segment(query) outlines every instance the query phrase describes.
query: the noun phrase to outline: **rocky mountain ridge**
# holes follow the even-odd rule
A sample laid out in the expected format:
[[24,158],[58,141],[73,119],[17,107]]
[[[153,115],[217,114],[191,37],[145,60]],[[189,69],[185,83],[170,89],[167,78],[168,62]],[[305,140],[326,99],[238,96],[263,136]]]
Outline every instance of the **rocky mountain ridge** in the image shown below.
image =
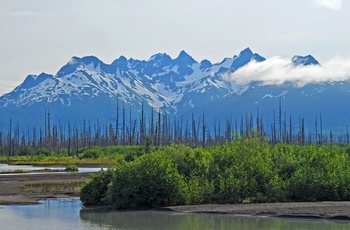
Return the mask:
[[[1,110],[0,119],[6,124],[10,118],[28,125],[36,124],[42,122],[43,112],[49,110],[57,121],[89,120],[94,121],[98,119],[105,122],[112,122],[116,115],[116,105],[125,107],[132,115],[137,116],[143,105],[146,111],[154,110],[174,116],[183,116],[188,117],[193,113],[197,116],[204,112],[211,121],[227,116],[232,113],[238,117],[245,113],[251,113],[258,109],[265,113],[267,117],[271,117],[273,109],[278,107],[279,98],[283,99],[284,108],[294,116],[304,116],[303,113],[311,117],[321,113],[329,114],[329,110],[323,110],[327,106],[336,106],[341,107],[349,95],[350,89],[347,82],[327,83],[309,85],[299,88],[289,84],[278,86],[265,85],[258,82],[252,82],[245,84],[238,84],[225,78],[225,75],[232,73],[251,62],[263,62],[267,59],[247,48],[231,58],[225,58],[222,62],[213,64],[207,60],[199,62],[195,60],[185,51],[181,51],[177,58],[173,59],[168,55],[159,53],[151,56],[149,60],[138,60],[121,56],[110,64],[105,63],[93,56],[81,57],[74,57],[54,75],[43,73],[39,75],[29,75],[24,81],[11,92],[0,97],[0,106]],[[302,65],[320,65],[316,59],[310,55],[304,56],[295,55],[291,61],[295,66]],[[348,109],[343,108],[345,114],[349,113]],[[297,108],[308,108],[307,112]],[[329,100],[330,105],[324,103]]]

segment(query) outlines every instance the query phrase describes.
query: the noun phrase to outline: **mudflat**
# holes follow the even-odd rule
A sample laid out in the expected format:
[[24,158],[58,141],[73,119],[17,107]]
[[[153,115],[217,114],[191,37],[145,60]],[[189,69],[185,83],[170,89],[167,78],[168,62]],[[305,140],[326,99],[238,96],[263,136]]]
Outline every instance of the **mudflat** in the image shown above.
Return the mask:
[[277,203],[265,203],[243,204],[211,204],[201,205],[179,206],[166,207],[166,209],[171,211],[187,213],[213,213],[220,214],[243,215],[264,216],[277,217],[296,218],[319,219],[317,218],[328,219],[343,220],[350,221],[350,202],[346,201],[336,202],[331,201],[327,202],[299,202]]
[[79,197],[76,187],[83,182],[91,177],[91,173],[83,172],[66,172],[62,173],[40,173],[34,174],[30,173],[6,174],[0,175],[0,205],[8,205],[19,204],[23,205],[28,204],[35,204],[40,200],[58,198]]

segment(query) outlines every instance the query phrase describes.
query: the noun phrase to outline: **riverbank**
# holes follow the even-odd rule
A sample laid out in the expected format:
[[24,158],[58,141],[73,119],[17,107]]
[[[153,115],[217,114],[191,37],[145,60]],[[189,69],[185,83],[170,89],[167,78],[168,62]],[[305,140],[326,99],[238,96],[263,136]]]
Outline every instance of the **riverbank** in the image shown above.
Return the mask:
[[185,213],[196,213],[219,214],[241,215],[262,216],[275,217],[294,218],[317,219],[324,219],[343,220],[350,221],[350,202],[346,201],[338,202],[330,201],[332,202],[301,202],[279,203],[265,203],[243,204],[213,204],[201,205],[179,206],[166,207],[164,210]]
[[66,172],[62,173],[38,173],[34,174],[30,173],[22,173],[7,175],[0,175],[0,205],[13,205],[17,204],[19,205],[36,204],[39,200],[60,198],[79,197],[78,191],[82,185],[84,181],[91,177],[91,172]]
[[[69,173],[29,174],[22,174],[0,175],[0,205],[20,205],[37,204],[39,200],[75,197],[79,197],[77,189],[83,182],[91,177],[91,173],[87,172],[67,172]],[[160,209],[165,210],[183,213],[202,213],[219,214],[242,215],[262,216],[279,217],[317,219],[315,218],[345,220],[350,221],[350,202],[345,201],[343,202],[303,202],[281,203],[265,203],[243,204],[211,204],[203,205],[173,206]]]

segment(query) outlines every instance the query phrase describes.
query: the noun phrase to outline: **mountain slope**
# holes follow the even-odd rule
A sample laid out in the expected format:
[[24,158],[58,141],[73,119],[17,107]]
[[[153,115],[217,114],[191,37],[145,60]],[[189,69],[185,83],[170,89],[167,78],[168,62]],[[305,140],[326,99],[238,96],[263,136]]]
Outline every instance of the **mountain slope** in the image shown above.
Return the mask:
[[[119,112],[131,114],[134,119],[139,118],[139,113],[142,107],[149,113],[153,110],[188,119],[194,113],[197,117],[204,111],[207,115],[208,123],[220,117],[223,119],[233,113],[237,118],[245,113],[255,112],[259,108],[270,120],[273,115],[273,109],[278,108],[278,102],[281,97],[286,112],[295,117],[307,116],[310,121],[318,114],[322,113],[330,119],[337,122],[325,122],[325,126],[336,127],[340,125],[347,125],[346,116],[350,115],[345,103],[350,92],[349,83],[326,83],[309,85],[299,88],[289,84],[281,86],[267,86],[259,82],[253,82],[242,85],[226,80],[225,75],[232,73],[251,62],[263,62],[267,59],[247,48],[236,55],[214,64],[207,60],[199,62],[195,60],[183,50],[174,60],[169,55],[159,53],[152,56],[147,60],[126,59],[123,55],[110,64],[106,64],[94,56],[74,57],[54,75],[43,73],[37,76],[29,75],[22,84],[17,87],[11,92],[0,97],[0,119],[3,126],[11,119],[27,126],[36,125],[42,122],[45,111],[50,111],[54,120],[64,123],[68,121],[73,123],[87,120],[94,122],[110,123],[114,121],[117,111],[116,105],[119,104]],[[295,66],[302,65],[320,65],[314,57],[308,56],[294,56],[291,61]],[[342,110],[342,116],[338,119],[333,112],[324,108],[331,108],[335,110]]]

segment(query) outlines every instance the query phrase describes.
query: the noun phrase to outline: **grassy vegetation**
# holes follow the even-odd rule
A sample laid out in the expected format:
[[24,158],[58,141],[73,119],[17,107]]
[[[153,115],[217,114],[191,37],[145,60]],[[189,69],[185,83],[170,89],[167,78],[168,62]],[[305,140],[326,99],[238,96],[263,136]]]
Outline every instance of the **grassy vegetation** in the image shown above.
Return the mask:
[[17,170],[13,170],[1,171],[0,174],[7,174],[11,173],[12,175],[12,173],[17,174],[27,173],[31,173],[33,171],[31,170],[27,170],[19,169],[15,169]]
[[83,148],[79,149],[78,154],[79,155],[69,156],[63,151],[59,153],[54,152],[44,151],[40,149],[36,152],[32,152],[31,154],[19,156],[12,156],[8,158],[7,156],[0,156],[0,162],[7,163],[14,165],[36,165],[40,166],[45,165],[108,165],[114,165],[118,162],[124,160],[132,160],[137,157],[145,153],[145,148],[138,146],[110,146],[104,147],[94,146],[90,148]]
[[37,190],[43,192],[65,191],[73,191],[78,193],[84,185],[84,182],[70,182],[68,183],[37,183],[27,184],[25,185],[25,189],[33,190]]
[[68,164],[67,163],[65,171],[70,172],[77,172],[78,171],[78,167],[76,165]]
[[231,142],[221,145],[204,148],[192,148],[182,145],[173,145],[155,148],[151,148],[150,154],[135,155],[133,160],[120,160],[116,167],[103,172],[96,176],[81,189],[81,199],[84,205],[111,205],[118,209],[129,208],[149,208],[175,205],[213,203],[239,203],[264,202],[350,200],[350,147],[335,145],[316,145],[312,144],[304,146],[282,143],[272,145],[260,138],[238,138]]

